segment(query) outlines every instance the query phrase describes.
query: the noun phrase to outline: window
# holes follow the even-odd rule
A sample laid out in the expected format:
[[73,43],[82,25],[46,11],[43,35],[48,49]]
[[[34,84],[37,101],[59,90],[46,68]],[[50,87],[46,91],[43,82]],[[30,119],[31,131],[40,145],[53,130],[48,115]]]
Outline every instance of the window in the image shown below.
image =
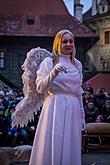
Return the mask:
[[110,44],[110,31],[105,31],[104,36],[104,44]]
[[35,17],[33,16],[27,16],[27,25],[34,25],[35,23]]
[[5,58],[4,52],[0,52],[0,68],[4,68],[4,64]]
[[102,1],[101,4],[98,5],[99,10],[99,14],[106,13],[108,10],[108,2],[106,1]]
[[105,6],[102,6],[102,12],[106,11],[105,10]]

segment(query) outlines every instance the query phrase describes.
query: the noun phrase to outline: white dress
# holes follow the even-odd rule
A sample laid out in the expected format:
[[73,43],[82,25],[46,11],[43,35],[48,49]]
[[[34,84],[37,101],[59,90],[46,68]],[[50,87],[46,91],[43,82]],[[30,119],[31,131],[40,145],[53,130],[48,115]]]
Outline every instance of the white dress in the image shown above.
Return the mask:
[[[67,68],[68,68],[67,73],[63,72],[61,72],[54,78],[50,71],[46,74],[48,75],[43,75],[42,71],[43,69],[47,70],[49,60],[52,61],[48,58],[47,58],[43,61],[39,70],[38,69],[37,83],[38,85],[37,90],[42,93],[42,91],[49,91],[48,94],[45,99],[37,128],[33,144],[30,161],[29,165],[81,165],[81,125],[82,119],[84,116],[83,112],[81,108],[79,96],[81,96],[81,82],[82,84],[80,69],[79,69],[73,64],[71,62],[68,56],[64,55],[61,55],[59,59],[59,63]],[[49,72],[51,74],[48,76]]]

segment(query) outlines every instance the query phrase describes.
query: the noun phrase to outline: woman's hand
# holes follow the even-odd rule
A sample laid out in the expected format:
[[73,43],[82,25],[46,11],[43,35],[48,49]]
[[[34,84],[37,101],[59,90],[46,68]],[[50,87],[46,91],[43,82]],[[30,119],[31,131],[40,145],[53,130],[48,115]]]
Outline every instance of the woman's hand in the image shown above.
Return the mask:
[[85,131],[86,124],[84,118],[82,121],[82,131]]
[[65,71],[65,67],[63,66],[59,63],[55,65],[53,69],[53,71],[57,74],[60,72]]

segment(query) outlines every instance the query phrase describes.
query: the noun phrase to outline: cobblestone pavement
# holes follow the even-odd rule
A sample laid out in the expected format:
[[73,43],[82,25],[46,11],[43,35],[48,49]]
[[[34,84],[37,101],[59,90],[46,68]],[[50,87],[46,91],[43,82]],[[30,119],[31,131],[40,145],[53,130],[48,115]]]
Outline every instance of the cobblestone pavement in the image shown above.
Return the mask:
[[82,154],[82,165],[110,165],[110,152],[92,152],[88,153]]
[[[110,165],[110,152],[92,152],[88,153],[82,154],[82,165]],[[29,163],[15,163],[12,165],[29,165]]]

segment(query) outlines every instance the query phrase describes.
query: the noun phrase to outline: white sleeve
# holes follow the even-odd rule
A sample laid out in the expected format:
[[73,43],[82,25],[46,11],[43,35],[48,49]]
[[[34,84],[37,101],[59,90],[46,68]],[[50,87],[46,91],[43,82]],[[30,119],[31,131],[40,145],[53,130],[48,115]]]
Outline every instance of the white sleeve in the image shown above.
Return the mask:
[[[85,113],[83,103],[83,99],[82,95],[84,91],[83,91],[82,87],[81,87],[79,91],[78,97],[77,95],[79,101],[81,114],[82,130],[86,129],[85,128]],[[82,64],[79,62],[78,64],[80,72],[81,84],[82,85],[82,81],[83,77],[82,72]]]
[[83,132],[85,129],[85,124],[86,126],[85,119],[85,114],[83,104],[82,95],[80,95],[79,97],[78,95],[78,99],[80,104],[81,118],[82,130]]
[[37,92],[44,94],[47,92],[52,82],[56,76],[57,75],[54,71],[53,69],[52,71],[53,67],[53,59],[49,57],[45,58],[42,62],[38,71],[37,72],[36,87]]
[[80,104],[81,114],[81,118],[84,122],[85,118],[85,115],[83,103],[83,99],[82,94],[77,96]]

